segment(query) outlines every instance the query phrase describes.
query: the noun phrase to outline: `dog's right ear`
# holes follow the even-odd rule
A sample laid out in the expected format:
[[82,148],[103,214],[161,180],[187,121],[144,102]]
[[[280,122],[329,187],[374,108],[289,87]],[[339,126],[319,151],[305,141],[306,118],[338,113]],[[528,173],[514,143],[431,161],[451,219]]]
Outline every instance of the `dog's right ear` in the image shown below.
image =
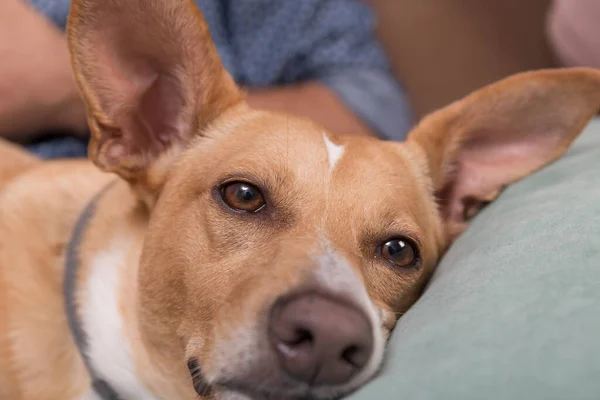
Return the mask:
[[208,26],[193,0],[72,0],[68,24],[68,37],[75,77],[88,108],[88,119],[92,135],[89,148],[91,159],[103,170],[117,173],[130,182],[138,184],[146,178],[149,169],[162,157],[171,157],[183,148],[194,135],[201,134],[205,127],[225,110],[243,100],[243,96],[222,64],[210,37]]
[[495,199],[504,187],[534,172],[561,156],[600,108],[600,70],[580,68],[524,72],[487,86],[460,100],[424,118],[408,137],[408,146],[418,146],[417,152],[424,155],[426,172],[430,177],[445,225],[448,242],[465,229],[471,217],[487,203]]

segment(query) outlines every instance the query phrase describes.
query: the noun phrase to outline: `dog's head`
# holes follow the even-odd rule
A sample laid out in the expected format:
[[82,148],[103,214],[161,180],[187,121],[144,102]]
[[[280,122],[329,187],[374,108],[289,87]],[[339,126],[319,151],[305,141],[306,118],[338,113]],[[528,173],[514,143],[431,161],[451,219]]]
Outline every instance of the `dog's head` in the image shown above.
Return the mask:
[[74,0],[69,21],[69,41],[77,80],[87,104],[92,135],[89,154],[97,165],[126,179],[152,213],[139,271],[141,324],[157,348],[181,348],[181,365],[188,363],[200,395],[212,390],[230,399],[240,393],[258,399],[336,398],[358,388],[374,376],[382,364],[385,340],[398,318],[416,300],[444,249],[483,205],[495,198],[502,188],[561,156],[600,105],[600,72],[583,69],[526,73],[492,85],[425,118],[403,144],[364,138],[335,136],[308,120],[250,109],[229,74],[223,69],[202,16],[190,0]]

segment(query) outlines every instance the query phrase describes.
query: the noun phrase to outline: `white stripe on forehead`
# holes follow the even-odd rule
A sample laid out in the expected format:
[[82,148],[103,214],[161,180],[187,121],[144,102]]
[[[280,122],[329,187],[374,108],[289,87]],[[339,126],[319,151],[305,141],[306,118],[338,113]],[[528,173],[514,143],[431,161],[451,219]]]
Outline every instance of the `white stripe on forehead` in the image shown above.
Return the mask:
[[343,155],[344,151],[344,146],[335,144],[327,137],[325,133],[322,134],[326,148],[328,156],[330,167],[330,173],[333,172],[337,162],[340,160]]

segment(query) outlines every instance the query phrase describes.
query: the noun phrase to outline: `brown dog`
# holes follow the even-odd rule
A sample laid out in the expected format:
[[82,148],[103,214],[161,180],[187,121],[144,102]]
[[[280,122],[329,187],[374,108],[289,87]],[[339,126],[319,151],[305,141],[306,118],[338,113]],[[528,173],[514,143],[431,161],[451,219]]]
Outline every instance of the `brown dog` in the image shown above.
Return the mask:
[[142,399],[332,399],[344,396],[373,379],[382,364],[385,340],[397,319],[416,300],[444,250],[482,205],[492,200],[503,187],[535,171],[562,155],[600,106],[600,71],[584,69],[524,73],[483,89],[425,118],[403,144],[362,137],[338,137],[307,120],[250,109],[241,93],[221,65],[202,16],[190,0],[74,0],[67,30],[77,82],[88,106],[92,164],[84,160],[41,162],[8,144],[0,144],[0,394],[1,400]]

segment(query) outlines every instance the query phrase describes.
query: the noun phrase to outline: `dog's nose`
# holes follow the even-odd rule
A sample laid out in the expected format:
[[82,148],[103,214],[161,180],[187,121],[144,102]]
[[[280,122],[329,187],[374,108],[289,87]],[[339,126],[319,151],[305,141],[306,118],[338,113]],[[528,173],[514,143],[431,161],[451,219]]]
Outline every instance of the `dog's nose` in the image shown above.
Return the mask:
[[363,312],[346,302],[314,293],[306,293],[277,303],[272,311],[270,321],[270,339],[277,352],[283,368],[290,376],[312,385],[328,385],[343,384],[364,368],[371,356],[373,349],[373,336],[371,324]]

